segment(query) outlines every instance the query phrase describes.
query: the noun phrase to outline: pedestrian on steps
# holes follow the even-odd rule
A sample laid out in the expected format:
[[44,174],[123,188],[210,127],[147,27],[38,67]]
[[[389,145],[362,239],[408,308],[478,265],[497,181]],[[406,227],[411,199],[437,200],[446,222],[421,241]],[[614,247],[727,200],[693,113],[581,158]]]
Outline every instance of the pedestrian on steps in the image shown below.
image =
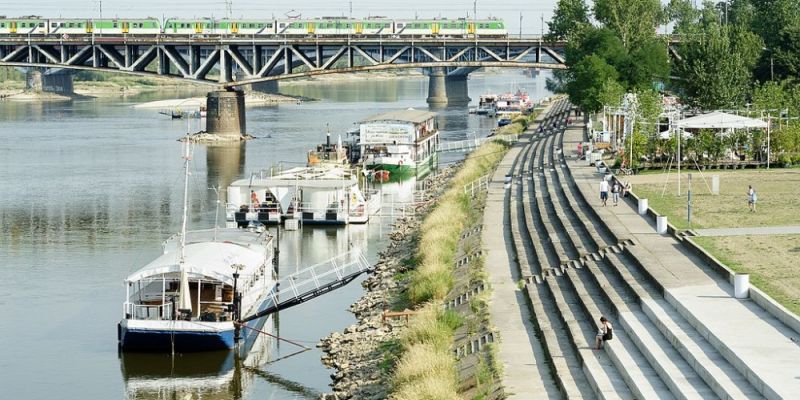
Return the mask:
[[608,197],[609,185],[608,181],[605,179],[603,179],[600,184],[600,198],[603,206],[605,207],[607,202]]
[[613,328],[610,322],[603,316],[601,316],[600,321],[600,328],[596,336],[595,346],[595,350],[600,350],[605,342],[613,339]]
[[619,201],[620,185],[618,181],[616,180],[615,179],[611,189],[613,204],[613,206],[617,206]]

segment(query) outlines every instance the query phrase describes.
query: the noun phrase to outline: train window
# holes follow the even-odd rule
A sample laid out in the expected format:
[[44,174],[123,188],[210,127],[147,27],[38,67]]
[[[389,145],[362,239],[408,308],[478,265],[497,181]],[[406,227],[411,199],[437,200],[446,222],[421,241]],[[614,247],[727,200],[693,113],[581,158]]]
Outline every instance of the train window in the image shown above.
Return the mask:
[[397,28],[403,28],[404,24],[400,23],[398,23],[397,26]]
[[[57,27],[57,23],[51,23],[51,28],[55,28]],[[2,26],[1,24],[0,26]]]
[[39,25],[39,27],[45,27],[45,23],[44,22],[40,22]]
[[114,28],[118,28],[118,23],[116,22],[114,22],[112,26]]
[[73,28],[74,27],[74,23],[68,23],[68,27],[71,28]]
[[280,23],[279,26],[279,28],[284,28],[285,26],[285,24],[284,23]]

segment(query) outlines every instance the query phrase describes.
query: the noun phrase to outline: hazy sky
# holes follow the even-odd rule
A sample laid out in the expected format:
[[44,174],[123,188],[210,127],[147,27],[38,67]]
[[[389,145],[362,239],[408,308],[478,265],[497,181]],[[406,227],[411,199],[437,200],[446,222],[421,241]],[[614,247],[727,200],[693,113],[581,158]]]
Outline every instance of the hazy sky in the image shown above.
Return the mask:
[[[364,17],[370,15],[382,15],[395,18],[413,18],[416,14],[421,18],[440,17],[457,18],[472,14],[473,0],[352,0],[353,17]],[[103,17],[119,16],[144,17],[178,16],[182,17],[205,16],[225,16],[225,0],[103,0],[102,5]],[[338,15],[349,15],[349,1],[297,0],[232,0],[234,16],[245,16],[249,18],[282,18],[289,10],[294,10],[306,17]],[[551,16],[556,0],[477,0],[478,18],[494,16],[504,19],[510,32],[518,33],[520,12],[523,17],[522,25],[524,33],[539,34],[542,27],[541,16],[546,22]],[[99,17],[99,2],[95,0],[32,0],[28,2],[16,0],[0,0],[0,15],[12,16],[29,15],[41,15],[47,17]]]

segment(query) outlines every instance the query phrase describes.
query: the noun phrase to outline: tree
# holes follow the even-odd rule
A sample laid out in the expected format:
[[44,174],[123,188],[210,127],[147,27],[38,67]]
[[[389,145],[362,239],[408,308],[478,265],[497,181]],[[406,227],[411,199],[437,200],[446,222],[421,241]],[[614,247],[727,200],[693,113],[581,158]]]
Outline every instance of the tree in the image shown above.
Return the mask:
[[601,100],[601,95],[604,83],[610,80],[617,80],[618,74],[614,67],[605,62],[601,57],[593,54],[586,57],[577,62],[570,70],[570,80],[567,84],[566,88],[571,102],[579,106],[583,110],[587,112],[597,112],[602,110],[603,104]]
[[689,34],[696,28],[697,20],[699,19],[700,13],[693,5],[692,0],[671,0],[665,8],[665,12],[667,20],[674,23],[673,31],[677,34]]
[[545,86],[547,90],[553,93],[566,93],[566,84],[569,79],[568,71],[564,70],[553,70],[551,77],[546,78]]
[[664,15],[659,0],[594,0],[594,13],[596,20],[617,34],[625,48],[630,50],[641,43],[653,38],[656,34],[656,28],[662,20]]
[[[675,69],[677,74],[681,79],[678,84],[684,90],[690,104],[706,109],[725,108],[744,103],[752,76],[752,67],[755,63],[757,51],[752,49],[760,47],[760,39],[751,32],[739,31],[732,27],[711,24],[704,30],[702,35],[693,36],[682,43],[679,51],[682,58],[676,62]],[[736,36],[738,43],[731,38]]]
[[552,18],[548,23],[548,32],[544,39],[550,42],[561,40],[567,40],[580,32],[584,29],[590,26],[589,17],[589,9],[584,0],[559,0],[557,4]]

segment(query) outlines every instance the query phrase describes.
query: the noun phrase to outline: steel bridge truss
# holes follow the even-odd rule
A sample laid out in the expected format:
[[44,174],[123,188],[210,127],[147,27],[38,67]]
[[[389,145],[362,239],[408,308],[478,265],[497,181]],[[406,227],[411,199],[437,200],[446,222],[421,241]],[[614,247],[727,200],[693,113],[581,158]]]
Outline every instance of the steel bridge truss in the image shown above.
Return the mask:
[[256,82],[335,73],[403,68],[420,68],[441,67],[466,70],[483,67],[543,68],[564,69],[563,43],[547,44],[535,39],[456,39],[452,40],[432,39],[289,39],[285,40],[265,39],[214,39],[192,38],[179,39],[110,37],[56,39],[27,37],[0,39],[0,65],[24,67],[83,69],[134,74],[156,75],[189,80],[227,87]]

